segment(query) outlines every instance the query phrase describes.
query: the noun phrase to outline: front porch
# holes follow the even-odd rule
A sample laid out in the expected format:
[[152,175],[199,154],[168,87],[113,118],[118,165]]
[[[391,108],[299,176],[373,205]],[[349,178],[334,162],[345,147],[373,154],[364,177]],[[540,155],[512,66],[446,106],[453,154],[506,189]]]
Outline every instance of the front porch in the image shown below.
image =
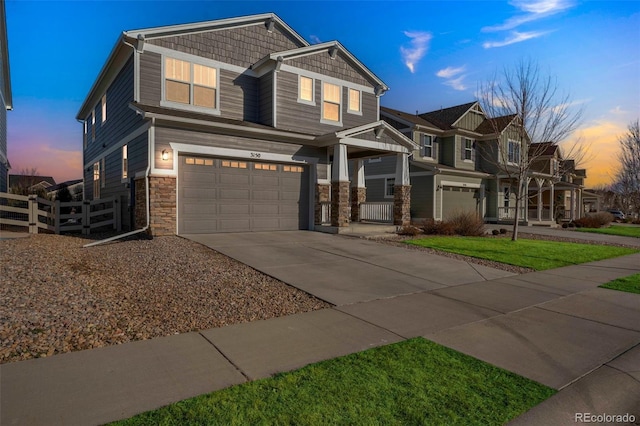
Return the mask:
[[[355,223],[368,223],[396,227],[410,224],[410,202],[409,153],[418,146],[385,122],[381,121],[325,135],[317,139],[321,147],[327,147],[329,162],[327,175],[330,179],[316,178],[315,199],[314,229],[342,233],[342,229],[350,228]],[[393,202],[367,202],[364,169],[364,159],[395,155],[395,179],[393,183]]]

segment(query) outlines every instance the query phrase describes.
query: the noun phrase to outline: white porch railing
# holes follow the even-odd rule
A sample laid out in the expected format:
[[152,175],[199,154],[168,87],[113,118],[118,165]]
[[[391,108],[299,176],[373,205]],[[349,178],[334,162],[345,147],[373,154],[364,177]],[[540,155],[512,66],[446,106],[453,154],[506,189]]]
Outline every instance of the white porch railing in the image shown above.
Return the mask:
[[331,223],[331,203],[329,202],[320,202],[320,220],[322,225],[326,225]]
[[[516,207],[498,207],[498,220],[515,220]],[[522,206],[519,213],[519,220],[526,220],[525,211]]]
[[360,204],[360,221],[367,221],[389,223],[393,223],[393,211],[394,203],[384,202],[366,202]]
[[540,213],[540,218],[538,218],[538,211],[536,207],[530,207],[528,213],[528,218],[531,220],[552,220],[551,214],[551,210],[548,208],[542,208],[541,212]]

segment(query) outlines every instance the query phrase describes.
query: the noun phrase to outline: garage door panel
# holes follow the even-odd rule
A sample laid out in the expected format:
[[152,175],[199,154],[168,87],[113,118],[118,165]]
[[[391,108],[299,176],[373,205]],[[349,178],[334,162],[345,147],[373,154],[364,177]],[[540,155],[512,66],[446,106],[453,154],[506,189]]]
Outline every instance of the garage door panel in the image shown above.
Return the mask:
[[[211,157],[196,157],[188,163],[182,155],[178,172],[178,209],[179,233],[201,233],[276,230],[287,230],[308,229],[309,211],[308,179],[309,173],[302,167],[283,164],[251,162],[243,160],[223,159],[215,159]],[[304,173],[294,173],[289,170],[304,170]]]
[[278,215],[280,211],[278,204],[253,204],[251,207],[251,213],[255,215]]
[[251,208],[249,204],[221,204],[220,206],[219,213],[223,215],[247,215],[251,213]]
[[458,213],[463,212],[478,212],[478,190],[474,188],[452,187],[445,187],[443,188],[442,199],[442,211],[443,219],[445,220]]

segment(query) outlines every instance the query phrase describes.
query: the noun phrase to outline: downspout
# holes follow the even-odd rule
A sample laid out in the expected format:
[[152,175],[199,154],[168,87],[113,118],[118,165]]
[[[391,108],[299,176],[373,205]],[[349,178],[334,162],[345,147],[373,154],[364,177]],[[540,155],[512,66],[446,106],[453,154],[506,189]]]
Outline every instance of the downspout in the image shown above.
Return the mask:
[[[83,245],[83,248],[91,247],[120,239],[147,231],[150,225],[150,183],[149,178],[151,167],[152,154],[151,149],[151,144],[148,143],[148,163],[145,172],[146,198],[146,224],[143,228],[108,238]],[[124,44],[133,48],[135,56],[136,47],[123,39]],[[151,118],[152,123],[150,129],[154,127],[155,123],[155,118]]]

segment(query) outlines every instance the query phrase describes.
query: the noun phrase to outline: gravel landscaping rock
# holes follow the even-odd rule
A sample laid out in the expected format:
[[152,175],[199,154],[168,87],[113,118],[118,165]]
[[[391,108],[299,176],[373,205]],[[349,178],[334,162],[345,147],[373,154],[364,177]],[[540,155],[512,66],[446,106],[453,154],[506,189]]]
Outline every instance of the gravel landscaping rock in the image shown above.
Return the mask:
[[81,248],[88,240],[79,237],[39,234],[24,238],[0,241],[0,364],[74,351],[276,317],[326,308],[331,305],[199,244],[174,236],[114,242],[89,248]]

